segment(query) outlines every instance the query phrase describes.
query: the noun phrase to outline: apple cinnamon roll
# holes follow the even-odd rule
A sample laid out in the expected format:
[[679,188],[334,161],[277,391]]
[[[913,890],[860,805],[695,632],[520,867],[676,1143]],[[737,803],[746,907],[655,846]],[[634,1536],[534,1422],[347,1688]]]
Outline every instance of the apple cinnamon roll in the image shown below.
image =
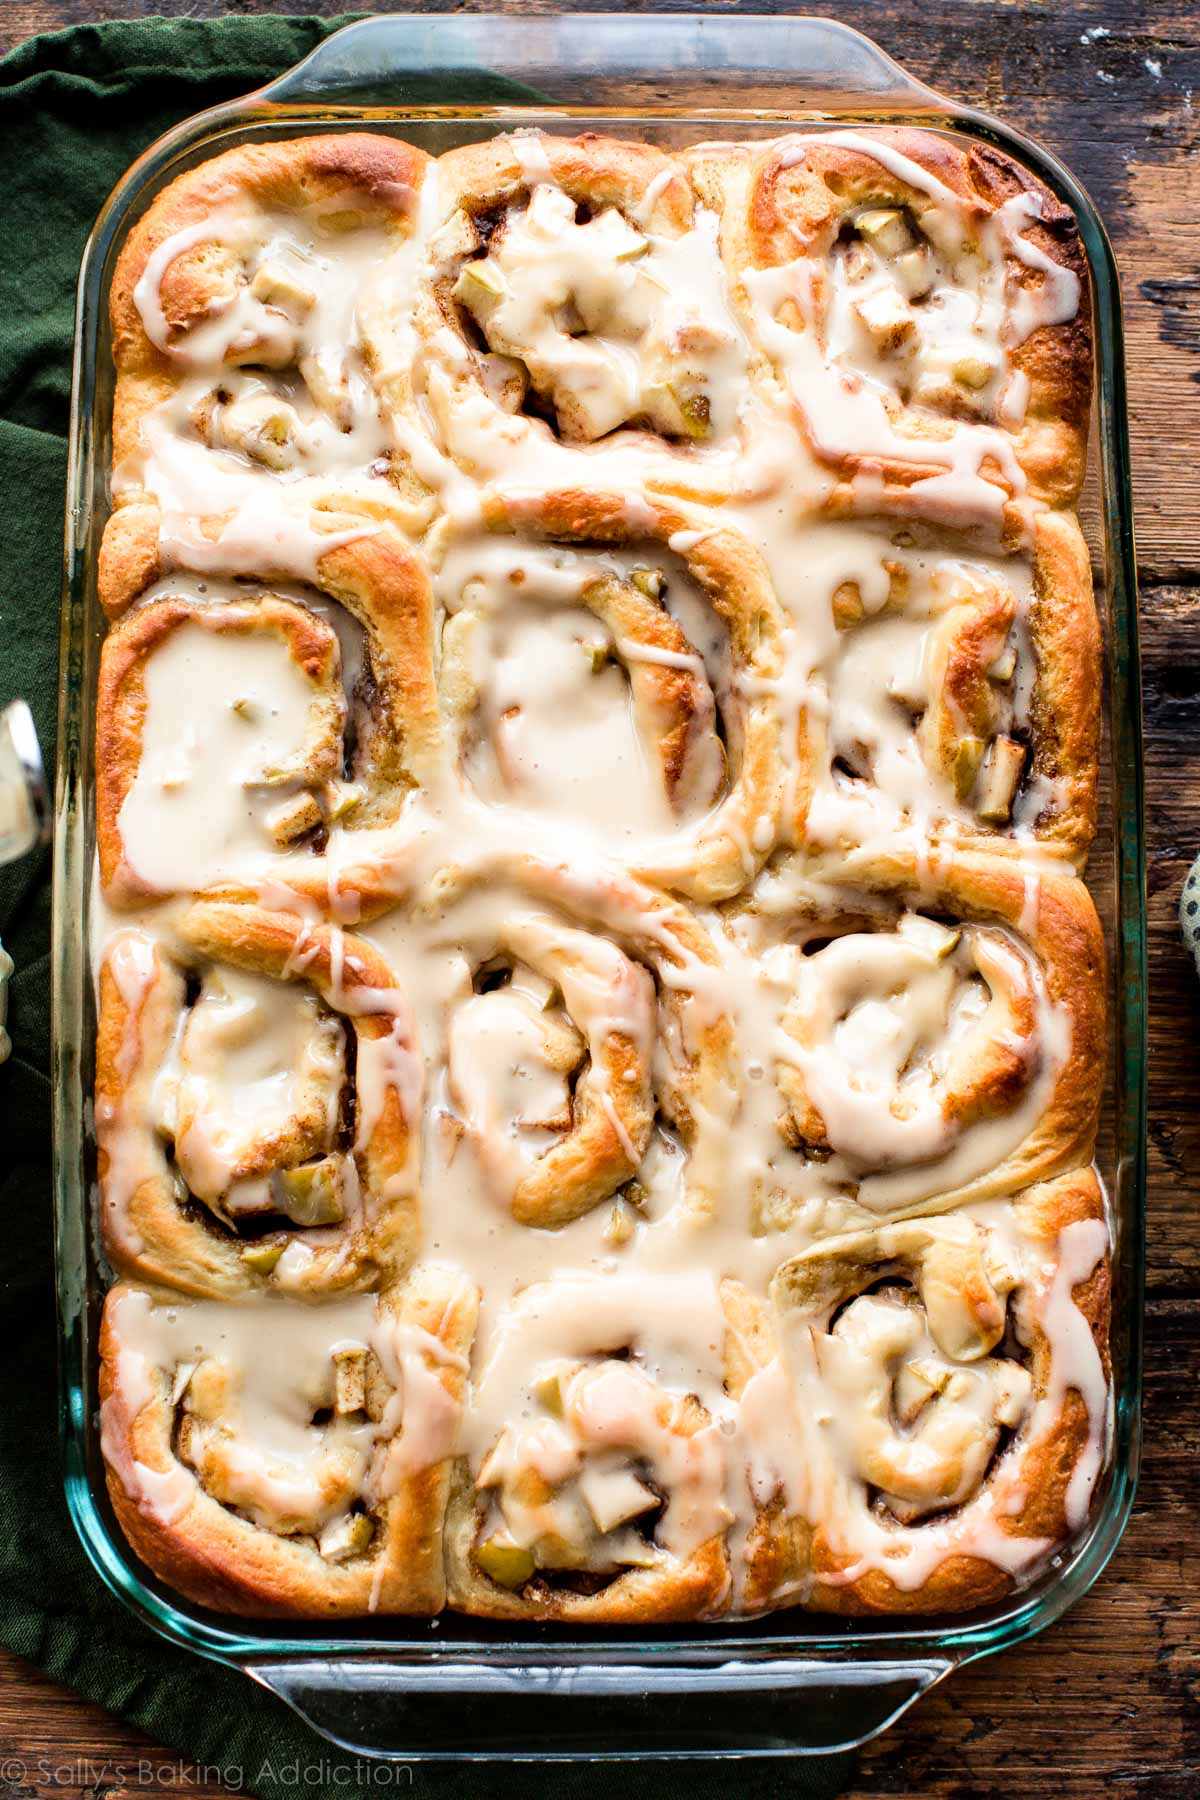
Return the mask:
[[107,1296],[101,1333],[101,1438],[113,1507],[131,1546],[156,1575],[204,1606],[245,1615],[312,1618],[435,1612],[445,1603],[442,1534],[452,1460],[460,1427],[476,1295],[460,1275],[423,1267],[401,1289],[313,1306],[271,1295],[234,1302],[183,1300],[121,1282]]
[[308,507],[338,490],[359,491],[409,524],[428,522],[428,492],[389,433],[378,403],[369,350],[358,325],[361,295],[374,283],[404,279],[427,160],[421,151],[392,138],[348,133],[242,145],[183,174],[160,195],[129,234],[112,281],[110,305],[117,387],[114,404],[114,492],[118,505],[151,495],[169,515],[229,510],[249,526],[266,512],[293,519],[298,532]]
[[791,399],[811,454],[830,476],[824,507],[837,513],[892,512],[965,526],[1000,517],[1011,499],[1072,506],[1082,486],[1092,371],[1086,264],[1073,215],[1003,152],[922,132],[875,129],[786,137],[762,147],[702,147],[684,160],[702,198],[722,211],[726,262],[748,331],[769,359]]
[[[494,491],[483,497],[484,521],[500,537],[535,540],[531,551],[483,546],[450,557],[441,587],[452,616],[443,631],[444,688],[468,775],[479,740],[496,773],[484,775],[512,801],[539,797],[519,759],[536,699],[531,656],[499,659],[497,693],[485,693],[487,663],[481,614],[512,616],[514,607],[569,603],[573,615],[557,624],[581,679],[585,666],[615,701],[613,728],[627,705],[626,742],[616,753],[624,767],[641,760],[642,790],[627,807],[619,772],[601,769],[600,786],[609,796],[609,818],[597,794],[600,832],[638,875],[700,900],[719,900],[739,890],[763,862],[777,839],[784,777],[781,741],[786,727],[778,703],[784,655],[784,620],[760,555],[736,531],[719,525],[694,530],[686,517],[660,502],[576,489],[547,495]],[[627,732],[637,732],[643,758],[634,758]],[[584,745],[581,753],[593,766],[596,753]],[[557,556],[539,547],[562,546]]]
[[732,1063],[729,1026],[706,992],[718,967],[715,946],[696,920],[673,900],[605,870],[594,875],[524,857],[447,867],[416,897],[413,913],[388,915],[369,928],[416,1005],[428,1076],[432,1128],[426,1135],[423,1186],[435,1251],[469,1262],[497,1235],[497,1214],[542,1233],[566,1233],[563,1246],[543,1237],[520,1252],[526,1272],[536,1257],[559,1257],[593,1239],[619,1251],[653,1220],[642,1175],[654,1168],[671,1205],[682,1186],[684,1210],[701,1216],[715,1207],[719,1182],[715,1121],[728,1110]]
[[758,1230],[789,1230],[816,1189],[834,1218],[850,1221],[951,1206],[1013,1190],[1086,1162],[1094,1149],[1103,1073],[1102,934],[1087,890],[1069,876],[963,854],[923,869],[899,853],[886,862],[848,859],[836,869],[846,886],[806,885],[804,871],[783,869],[760,882],[752,904],[729,918],[735,945],[767,974],[763,1003],[738,1033],[748,1056],[775,1072],[774,1084],[755,1098],[752,1124],[770,1106],[785,1150],[756,1161]]
[[744,335],[727,307],[714,215],[701,209],[682,169],[654,147],[589,134],[572,140],[529,130],[454,149],[440,157],[430,182],[436,194],[411,321],[384,290],[366,314],[385,396],[394,413],[416,430],[432,426],[439,448],[465,474],[491,481],[520,459],[556,466],[556,485],[571,480],[570,462],[588,450],[651,454],[666,491],[702,490],[720,476],[705,469],[705,456],[736,441],[739,411],[747,389]]
[[[165,538],[158,509],[144,505],[123,508],[110,519],[100,587],[116,623],[103,645],[97,710],[98,836],[105,897],[120,906],[150,895],[269,878],[323,900],[336,880],[328,847],[335,836],[349,868],[372,861],[372,833],[397,821],[414,787],[436,781],[444,761],[433,660],[433,604],[424,564],[391,524],[356,515],[328,515],[331,527],[305,586],[284,599],[266,584],[287,578],[269,542],[225,541],[220,520],[203,523],[201,555]],[[383,877],[369,870],[347,884],[369,897]]]
[[[269,595],[256,602],[192,604],[183,599],[153,601],[136,611],[105,640],[97,718],[97,832],[102,884],[109,900],[124,905],[221,875],[233,878],[259,867],[272,849],[286,849],[322,830],[342,799],[344,703],[338,641],[330,626],[301,607]],[[226,783],[213,784],[214,766],[225,770]]]
[[1032,523],[1032,565],[943,552],[905,532],[886,537],[830,526],[814,539],[809,589],[814,609],[823,607],[824,648],[817,653],[805,716],[806,750],[813,772],[800,794],[795,841],[815,850],[847,849],[897,832],[995,851],[1056,850],[1081,864],[1094,834],[1101,651],[1086,547],[1073,517],[1043,511]]
[[[596,1623],[659,1623],[714,1614],[727,1603],[729,1582],[725,1535],[732,1518],[725,1501],[725,1458],[720,1426],[702,1395],[682,1384],[695,1377],[717,1408],[723,1403],[722,1325],[711,1282],[681,1277],[660,1283],[656,1316],[654,1281],[640,1294],[636,1280],[580,1278],[527,1288],[497,1324],[492,1350],[475,1377],[464,1435],[469,1452],[456,1466],[446,1524],[447,1584],[450,1602],[482,1616]],[[710,1332],[702,1363],[682,1376],[688,1355],[679,1345],[697,1337],[697,1311]],[[671,1317],[683,1301],[692,1318]]]
[[754,1432],[750,1479],[758,1505],[741,1572],[748,1611],[800,1600],[811,1609],[852,1614],[958,1611],[996,1601],[1084,1523],[1108,1441],[1109,1240],[1098,1183],[1088,1170],[1027,1189],[1010,1203],[974,1206],[964,1213],[879,1226],[819,1243],[777,1270],[765,1315],[743,1296],[726,1298],[745,1318],[739,1371],[743,1427]]
[[411,1014],[389,967],[372,946],[335,926],[312,924],[256,906],[202,900],[176,920],[172,946],[133,927],[112,938],[100,970],[96,1100],[102,1228],[107,1254],[123,1273],[198,1295],[231,1299],[267,1287],[306,1297],[374,1286],[403,1272],[413,1258],[418,1233],[416,1160],[423,1078]]

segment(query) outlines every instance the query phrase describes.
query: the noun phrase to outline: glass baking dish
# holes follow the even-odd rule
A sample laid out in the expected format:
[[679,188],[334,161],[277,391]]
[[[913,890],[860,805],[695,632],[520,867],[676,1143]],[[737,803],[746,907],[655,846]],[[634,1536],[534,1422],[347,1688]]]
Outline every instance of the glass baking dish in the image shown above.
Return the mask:
[[[54,911],[54,1052],[58,1282],[65,1479],[71,1512],[92,1561],[118,1597],[164,1637],[266,1683],[330,1739],[348,1748],[400,1758],[786,1755],[851,1747],[878,1733],[958,1665],[1018,1642],[1056,1619],[1095,1581],[1117,1544],[1132,1502],[1139,1454],[1146,1057],[1142,780],[1135,581],[1120,303],[1112,251],[1089,197],[1060,163],[1015,130],[948,101],[912,78],[862,35],[827,19],[588,15],[410,15],[362,21],[330,37],[297,67],[255,94],[200,114],[160,139],[127,173],[102,212],[86,250],[80,278],[65,552]],[[522,124],[571,131],[595,121],[666,146],[718,136],[752,139],[825,123],[906,123],[994,143],[1025,164],[1075,211],[1091,266],[1098,381],[1084,522],[1092,546],[1106,646],[1106,726],[1100,826],[1089,877],[1109,942],[1109,1089],[1099,1155],[1115,1226],[1113,1450],[1086,1529],[1028,1587],[987,1611],[930,1621],[834,1621],[798,1613],[689,1630],[597,1631],[583,1640],[562,1627],[516,1631],[467,1617],[369,1622],[334,1636],[314,1626],[256,1625],[203,1612],[154,1581],[129,1553],[106,1501],[96,1417],[96,1332],[105,1279],[92,1224],[96,1156],[90,1126],[94,1015],[87,924],[94,848],[92,734],[102,617],[95,589],[96,554],[105,519],[112,389],[106,299],[112,265],[128,228],[162,186],[190,165],[242,140],[360,126],[400,133],[433,153]]]

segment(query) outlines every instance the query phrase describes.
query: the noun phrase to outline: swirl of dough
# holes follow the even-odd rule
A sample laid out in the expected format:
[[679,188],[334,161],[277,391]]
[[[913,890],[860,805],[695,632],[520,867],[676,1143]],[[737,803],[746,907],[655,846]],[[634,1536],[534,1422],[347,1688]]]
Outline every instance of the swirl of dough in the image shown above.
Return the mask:
[[1072,215],[1029,176],[982,146],[960,146],[919,133],[837,131],[715,154],[702,147],[684,160],[701,196],[722,210],[726,261],[747,327],[787,389],[812,454],[833,476],[822,506],[833,514],[893,513],[961,526],[991,521],[1018,535],[1023,496],[1065,507],[1075,503],[1083,480],[1091,373],[1085,262]]
[[767,1308],[743,1290],[725,1295],[743,1350],[731,1385],[739,1398],[756,1514],[745,1544],[745,1602],[751,1610],[796,1598],[819,1610],[847,1613],[959,1610],[996,1600],[1030,1572],[1083,1516],[1100,1469],[1108,1427],[1107,1352],[1110,1264],[1102,1197],[1092,1172],[1080,1170],[1024,1191],[1008,1207],[888,1225],[818,1244],[776,1271]]
[[[527,1287],[500,1319],[490,1355],[479,1370],[464,1435],[468,1452],[459,1469],[447,1524],[450,1593],[493,1616],[615,1621],[629,1616],[662,1619],[700,1616],[724,1601],[728,1585],[725,1533],[732,1519],[725,1498],[725,1453],[712,1407],[722,1405],[721,1315],[711,1285],[698,1278],[629,1275]],[[664,1364],[667,1343],[712,1337],[702,1397],[677,1384]]]
[[399,1287],[313,1305],[271,1294],[235,1303],[156,1296],[122,1281],[107,1296],[101,1328],[101,1432],[112,1502],[131,1544],[154,1571],[204,1606],[238,1614],[328,1618],[380,1612],[434,1612],[445,1602],[441,1541],[454,1443],[463,1405],[477,1296],[460,1274],[422,1265]]
[[[660,559],[669,553],[679,557],[688,577],[714,612],[726,635],[730,672],[721,715],[729,768],[715,805],[672,841],[653,844],[631,858],[635,873],[699,900],[718,900],[737,892],[761,865],[778,839],[784,777],[781,753],[783,724],[776,701],[783,656],[784,621],[762,558],[738,532],[723,526],[692,530],[687,516],[660,502],[580,489],[546,494],[493,490],[483,498],[484,521],[495,532],[560,544],[610,547],[633,546],[640,563],[645,545]],[[671,664],[677,656],[669,644],[627,652]],[[670,586],[670,573],[653,587]],[[664,622],[660,634],[670,638],[670,625]]]
[[387,965],[373,947],[333,926],[309,924],[250,904],[196,902],[178,920],[174,953],[133,927],[113,939],[101,968],[96,1087],[102,1217],[106,1249],[118,1269],[199,1295],[237,1297],[265,1287],[311,1296],[367,1287],[411,1263],[418,1233],[415,1157],[423,1081],[411,1015]]
[[159,196],[131,232],[118,261],[110,299],[117,384],[114,406],[114,492],[119,506],[152,496],[169,509],[182,496],[218,489],[253,512],[283,507],[287,486],[297,483],[315,493],[350,485],[410,526],[428,522],[428,492],[388,436],[357,317],[362,293],[374,281],[390,281],[409,253],[427,158],[413,147],[362,133],[240,146],[186,173]]

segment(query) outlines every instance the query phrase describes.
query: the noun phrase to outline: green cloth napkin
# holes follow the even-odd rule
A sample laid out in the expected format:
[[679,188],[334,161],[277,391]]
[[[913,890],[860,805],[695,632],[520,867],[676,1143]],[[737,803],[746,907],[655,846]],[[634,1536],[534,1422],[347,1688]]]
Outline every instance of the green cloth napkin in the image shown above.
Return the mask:
[[[44,852],[0,872],[0,935],[16,961],[9,1016],[14,1055],[0,1071],[0,1110],[7,1146],[0,1186],[9,1232],[0,1278],[6,1334],[0,1382],[0,1641],[58,1679],[149,1732],[188,1761],[229,1771],[232,1781],[267,1800],[303,1793],[363,1797],[407,1785],[395,1772],[342,1757],[276,1700],[239,1675],[158,1640],[108,1594],[84,1558],[62,1498],[56,1411],[50,1139],[50,856]],[[260,16],[85,26],[33,39],[0,63],[0,191],[6,203],[0,249],[0,705],[19,693],[32,705],[48,767],[54,764],[60,570],[74,293],[83,244],[105,196],[134,157],[178,119],[258,86],[299,59],[340,21]],[[854,1758],[710,1764],[558,1767],[552,1785],[563,1800],[609,1793],[618,1782],[628,1796],[745,1796],[834,1796],[853,1772]],[[489,1763],[466,1769],[428,1765],[413,1780],[421,1793],[509,1793],[513,1769]],[[523,91],[499,80],[483,99]],[[536,1793],[539,1779],[525,1768],[520,1789]],[[179,1785],[160,1776],[144,1784],[150,1792]],[[463,1738],[470,1742],[471,1707],[463,1702]]]

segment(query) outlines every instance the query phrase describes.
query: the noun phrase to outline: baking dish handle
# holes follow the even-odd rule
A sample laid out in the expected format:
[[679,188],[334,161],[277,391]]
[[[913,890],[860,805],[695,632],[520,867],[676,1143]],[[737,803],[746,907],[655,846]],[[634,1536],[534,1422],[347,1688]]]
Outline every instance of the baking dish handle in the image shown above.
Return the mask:
[[270,1659],[244,1664],[247,1673],[278,1695],[320,1734],[349,1752],[394,1760],[529,1755],[560,1757],[774,1754],[829,1754],[857,1747],[885,1730],[957,1665],[950,1657],[907,1660],[732,1659],[640,1665],[594,1659],[572,1664],[548,1654],[466,1663],[432,1660],[426,1651],[420,1661],[390,1654],[339,1659]]
[[[703,105],[710,92],[713,109],[782,102],[791,117],[817,117],[844,110],[849,102],[870,113],[948,111],[949,102],[913,77],[863,34],[826,18],[742,16],[735,22],[694,14],[681,62],[680,15],[642,14],[634,31],[624,15],[573,13],[490,17],[485,36],[471,15],[413,13],[358,20],[326,38],[306,58],[255,95],[254,101],[275,107],[446,106],[448,87],[454,107],[495,104],[521,95],[534,104],[576,107],[581,83],[601,80],[613,99],[635,105],[685,86],[691,103]],[[502,71],[520,70],[519,82]]]

